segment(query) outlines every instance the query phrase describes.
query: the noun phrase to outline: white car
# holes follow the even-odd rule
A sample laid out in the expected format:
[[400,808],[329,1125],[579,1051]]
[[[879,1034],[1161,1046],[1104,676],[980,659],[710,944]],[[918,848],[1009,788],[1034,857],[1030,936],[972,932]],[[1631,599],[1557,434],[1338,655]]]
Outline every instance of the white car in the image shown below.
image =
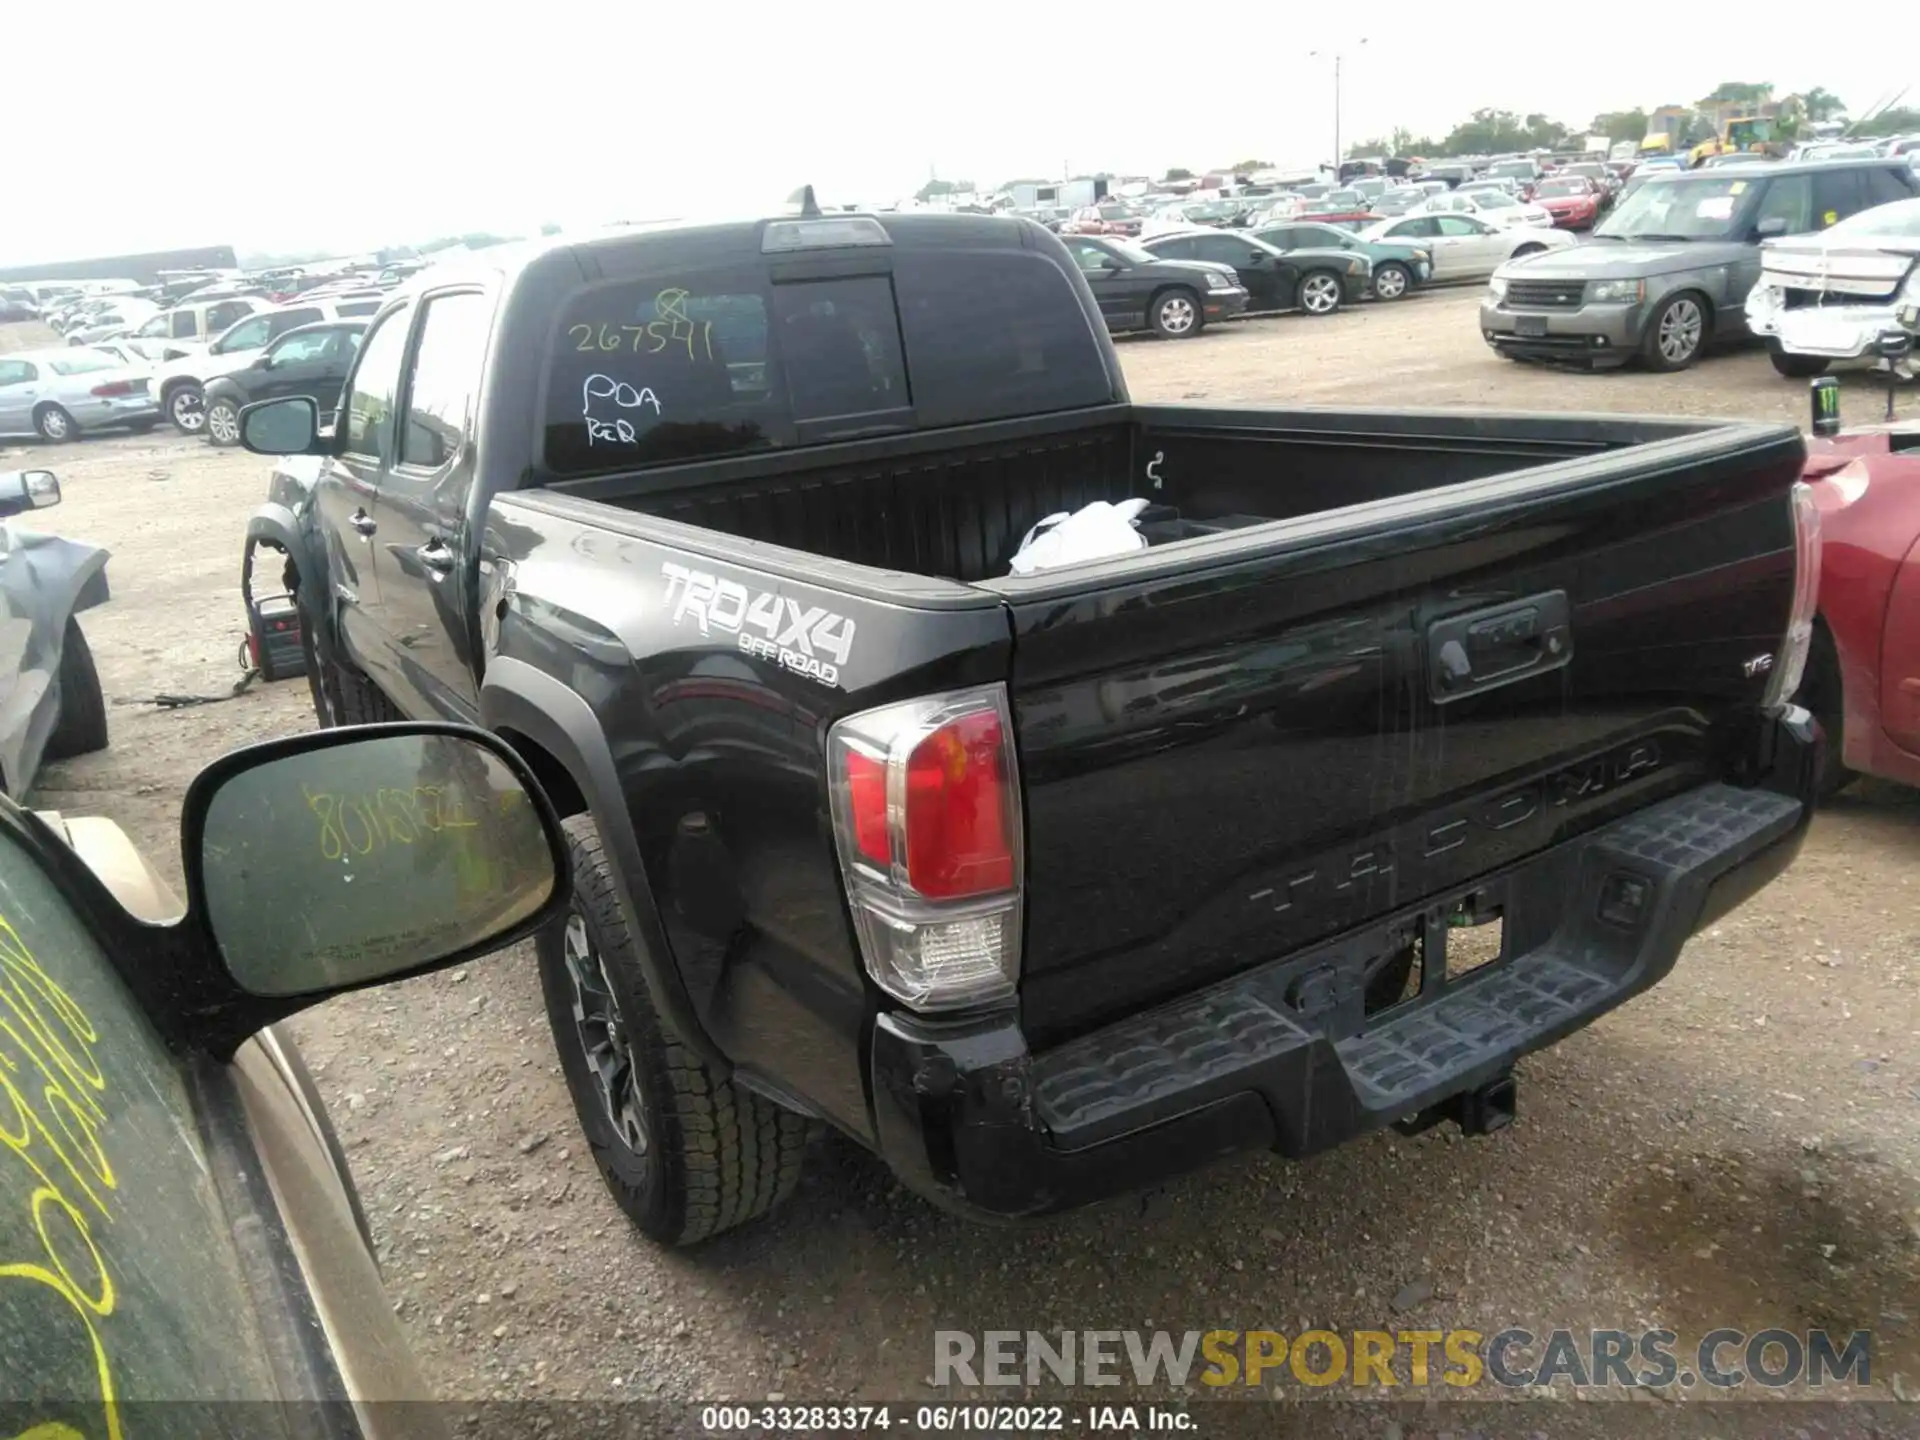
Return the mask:
[[1445,214],[1471,215],[1497,228],[1553,228],[1553,217],[1545,207],[1528,201],[1523,201],[1501,189],[1488,188],[1479,190],[1457,190],[1428,198],[1419,209],[1419,213],[1432,215]]
[[1448,213],[1416,215],[1378,222],[1358,232],[1361,241],[1416,244],[1432,255],[1432,283],[1440,284],[1485,279],[1507,260],[1572,246],[1576,240],[1570,232],[1550,228],[1543,230],[1530,227],[1495,227],[1476,215]]

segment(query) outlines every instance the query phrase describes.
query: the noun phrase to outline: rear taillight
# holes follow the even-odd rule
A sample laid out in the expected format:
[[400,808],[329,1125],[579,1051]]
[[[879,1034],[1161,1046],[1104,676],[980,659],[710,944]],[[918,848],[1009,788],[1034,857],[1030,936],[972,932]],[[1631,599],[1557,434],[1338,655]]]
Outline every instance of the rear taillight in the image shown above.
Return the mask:
[[1011,998],[1019,975],[1023,870],[1020,793],[1011,719],[1004,686],[996,685],[902,702],[837,721],[828,736],[830,789],[839,858],[865,967],[879,987],[918,1011],[948,1010]]
[[133,395],[143,388],[130,381],[114,381],[92,387],[91,394],[96,397],[105,398],[115,398]]
[[1791,494],[1795,534],[1795,584],[1786,637],[1773,666],[1762,704],[1771,707],[1791,699],[1799,689],[1809,652],[1818,599],[1821,564],[1820,514],[1810,487],[1804,482],[1795,482]]

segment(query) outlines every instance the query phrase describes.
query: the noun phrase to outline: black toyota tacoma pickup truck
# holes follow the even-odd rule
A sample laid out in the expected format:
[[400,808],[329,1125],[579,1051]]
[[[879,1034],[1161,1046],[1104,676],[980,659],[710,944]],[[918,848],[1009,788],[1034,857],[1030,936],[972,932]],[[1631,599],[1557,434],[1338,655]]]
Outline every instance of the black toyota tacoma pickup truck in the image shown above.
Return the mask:
[[[915,1191],[976,1216],[1027,1217],[1152,1183],[1242,1148],[1303,1156],[1388,1124],[1494,1130],[1514,1115],[1514,1065],[1662,979],[1690,935],[1778,875],[1803,839],[1822,742],[1792,696],[1805,653],[1819,550],[1798,432],[1786,426],[1647,419],[1133,404],[1086,282],[1058,237],[1011,217],[807,215],[556,240],[425,273],[372,319],[330,433],[300,399],[248,407],[245,443],[285,460],[249,537],[285,552],[321,724],[452,716],[508,737],[570,818],[578,898],[538,951],[555,1041],[588,1138],[614,1194],[650,1236],[690,1243],[764,1212],[794,1185],[810,1118],[871,1147]],[[1138,552],[1012,578],[1008,561],[1043,516],[1127,497],[1151,499]]]

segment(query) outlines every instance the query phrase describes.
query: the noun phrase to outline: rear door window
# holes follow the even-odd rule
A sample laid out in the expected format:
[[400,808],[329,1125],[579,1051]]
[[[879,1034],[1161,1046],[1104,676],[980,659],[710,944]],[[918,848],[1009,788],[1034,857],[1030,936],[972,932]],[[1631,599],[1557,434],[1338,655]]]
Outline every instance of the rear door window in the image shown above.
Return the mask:
[[1866,207],[1862,170],[1847,168],[1815,174],[1813,195],[1817,229],[1833,225]]
[[492,316],[492,302],[479,292],[460,292],[433,297],[427,304],[407,388],[407,415],[402,434],[400,464],[436,470],[453,459],[471,422]]

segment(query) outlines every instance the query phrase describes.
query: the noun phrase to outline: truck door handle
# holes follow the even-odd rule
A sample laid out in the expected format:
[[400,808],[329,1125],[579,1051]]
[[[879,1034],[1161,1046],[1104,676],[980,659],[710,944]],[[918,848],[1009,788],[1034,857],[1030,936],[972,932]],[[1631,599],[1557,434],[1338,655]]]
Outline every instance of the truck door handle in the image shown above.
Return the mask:
[[416,549],[416,554],[425,568],[437,576],[450,574],[455,564],[455,554],[441,537],[435,536]]
[[376,533],[377,523],[362,509],[357,509],[348,520],[350,524],[361,536],[370,537]]

